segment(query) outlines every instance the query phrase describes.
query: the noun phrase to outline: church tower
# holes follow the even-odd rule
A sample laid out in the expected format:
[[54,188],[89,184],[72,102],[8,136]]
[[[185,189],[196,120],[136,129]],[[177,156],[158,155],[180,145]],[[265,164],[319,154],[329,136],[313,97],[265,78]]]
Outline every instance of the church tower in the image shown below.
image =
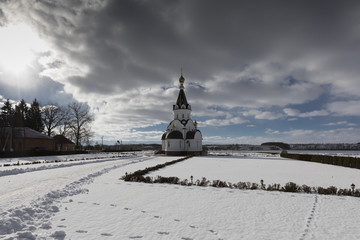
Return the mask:
[[180,85],[178,97],[176,102],[173,106],[173,119],[168,126],[166,132],[162,136],[162,151],[164,151],[166,155],[200,155],[202,151],[202,136],[201,132],[197,128],[197,121],[193,122],[190,116],[191,112],[191,105],[187,101],[184,89],[184,84],[185,80],[181,73],[179,80]]

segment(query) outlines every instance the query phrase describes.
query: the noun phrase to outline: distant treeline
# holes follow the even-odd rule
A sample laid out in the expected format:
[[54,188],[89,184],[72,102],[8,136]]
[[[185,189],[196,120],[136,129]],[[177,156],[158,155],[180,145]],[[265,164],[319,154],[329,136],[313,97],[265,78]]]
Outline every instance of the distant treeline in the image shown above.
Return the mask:
[[86,103],[73,102],[65,106],[60,106],[56,104],[52,104],[44,106],[41,106],[36,97],[31,104],[26,103],[24,99],[21,100],[15,105],[8,99],[3,103],[0,109],[0,148],[4,143],[4,139],[7,138],[5,128],[22,127],[28,127],[34,130],[45,134],[49,136],[53,136],[58,134],[62,135],[75,142],[76,149],[80,149],[83,144],[88,144],[93,134],[91,130],[91,125],[94,119],[93,115],[90,111],[89,107]]

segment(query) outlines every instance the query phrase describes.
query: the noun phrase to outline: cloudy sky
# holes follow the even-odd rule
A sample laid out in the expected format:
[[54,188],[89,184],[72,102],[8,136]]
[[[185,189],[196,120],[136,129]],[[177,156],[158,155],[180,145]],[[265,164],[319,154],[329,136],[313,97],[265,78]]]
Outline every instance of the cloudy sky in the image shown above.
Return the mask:
[[86,102],[91,108],[96,118],[92,128],[95,133],[94,142],[104,137],[104,142],[113,144],[116,140],[160,143],[161,136],[172,117],[172,104],[176,102],[181,67],[185,78],[185,92],[193,110],[192,118],[198,121],[206,143],[224,143],[257,144],[267,141],[282,141],[290,143],[315,143],[360,142],[360,1],[338,0],[265,1],[157,0],[60,0],[0,0],[0,103],[8,98],[15,102],[23,98],[29,103],[36,97],[42,105],[54,103],[65,105],[72,101]]

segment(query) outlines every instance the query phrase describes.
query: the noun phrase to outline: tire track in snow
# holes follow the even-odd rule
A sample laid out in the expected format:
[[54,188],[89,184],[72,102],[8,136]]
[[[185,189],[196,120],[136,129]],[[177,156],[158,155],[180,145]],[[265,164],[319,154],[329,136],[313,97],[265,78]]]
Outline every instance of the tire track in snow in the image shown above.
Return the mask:
[[316,227],[316,218],[319,214],[319,198],[317,193],[314,198],[314,201],[309,215],[307,219],[306,218],[306,223],[304,231],[299,240],[304,240],[309,237],[311,230],[312,229]]
[[[0,213],[0,238],[6,237],[15,238],[36,239],[36,235],[32,235],[34,231],[39,228],[46,229],[52,229],[51,225],[50,218],[58,212],[60,208],[56,205],[60,202],[60,200],[66,197],[89,192],[82,186],[84,185],[92,183],[96,177],[100,176],[107,173],[112,170],[133,164],[150,160],[155,157],[139,157],[134,159],[129,160],[129,162],[121,164],[116,164],[112,167],[108,167],[94,173],[89,174],[85,177],[82,178],[67,185],[61,189],[52,191],[35,201],[31,202],[29,206],[22,206],[15,208],[6,210]],[[60,238],[58,239],[63,239],[67,233],[63,231],[53,233]]]

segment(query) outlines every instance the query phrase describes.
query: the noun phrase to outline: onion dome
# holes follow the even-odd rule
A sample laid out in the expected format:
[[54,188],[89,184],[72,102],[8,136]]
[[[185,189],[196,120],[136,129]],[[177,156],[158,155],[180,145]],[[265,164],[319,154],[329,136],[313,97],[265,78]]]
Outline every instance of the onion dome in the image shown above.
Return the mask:
[[181,75],[179,79],[180,84],[183,84],[185,80],[182,74]]

